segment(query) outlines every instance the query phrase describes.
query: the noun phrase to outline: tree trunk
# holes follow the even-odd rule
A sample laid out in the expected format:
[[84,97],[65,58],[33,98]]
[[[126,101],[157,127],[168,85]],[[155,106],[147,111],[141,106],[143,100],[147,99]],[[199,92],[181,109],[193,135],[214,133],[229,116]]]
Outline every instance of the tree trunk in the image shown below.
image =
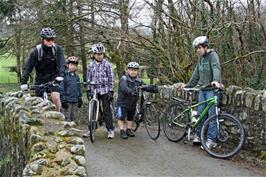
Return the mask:
[[[85,37],[84,29],[84,25],[82,19],[79,22],[79,30],[80,28],[79,35],[80,43],[81,55],[82,67],[83,77],[83,81],[86,81],[87,77],[86,75],[87,73],[86,56],[85,44],[85,40],[84,35]],[[78,15],[81,16],[82,14],[81,4],[80,0],[77,1]]]

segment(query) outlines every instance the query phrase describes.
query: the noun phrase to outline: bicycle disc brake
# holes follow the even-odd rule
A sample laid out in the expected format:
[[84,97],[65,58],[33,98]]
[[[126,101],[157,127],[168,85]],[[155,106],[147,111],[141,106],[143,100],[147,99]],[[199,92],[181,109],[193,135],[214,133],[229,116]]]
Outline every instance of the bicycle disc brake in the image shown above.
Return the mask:
[[229,139],[229,135],[227,131],[223,130],[220,130],[218,135],[217,138],[220,142],[225,142]]

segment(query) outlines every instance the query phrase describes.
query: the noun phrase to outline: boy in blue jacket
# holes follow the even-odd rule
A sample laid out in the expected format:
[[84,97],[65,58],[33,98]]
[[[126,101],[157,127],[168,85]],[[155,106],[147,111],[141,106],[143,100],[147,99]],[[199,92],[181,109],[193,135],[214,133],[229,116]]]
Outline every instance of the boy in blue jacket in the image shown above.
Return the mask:
[[82,105],[82,95],[80,85],[80,79],[77,73],[76,72],[78,64],[78,58],[74,56],[70,56],[67,61],[67,65],[68,69],[65,73],[64,75],[64,79],[60,86],[60,93],[62,106],[63,110],[62,111],[65,116],[65,120],[68,121],[77,121],[78,107],[79,109]]

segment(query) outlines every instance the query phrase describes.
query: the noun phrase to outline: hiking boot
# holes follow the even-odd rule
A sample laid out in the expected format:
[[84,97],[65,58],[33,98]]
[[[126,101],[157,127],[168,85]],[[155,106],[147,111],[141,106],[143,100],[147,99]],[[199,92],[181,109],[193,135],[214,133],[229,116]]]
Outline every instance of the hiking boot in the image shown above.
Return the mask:
[[201,144],[200,137],[199,136],[195,134],[194,137],[193,141],[193,145],[200,145]]
[[114,137],[114,131],[112,130],[108,130],[108,134],[107,138],[109,139],[113,139]]
[[86,138],[90,137],[90,131],[87,131],[84,135],[83,133],[83,137]]
[[128,139],[128,137],[126,131],[122,129],[121,131],[120,129],[120,137],[123,139]]
[[132,129],[127,129],[126,132],[127,136],[131,137],[135,137],[135,134]]

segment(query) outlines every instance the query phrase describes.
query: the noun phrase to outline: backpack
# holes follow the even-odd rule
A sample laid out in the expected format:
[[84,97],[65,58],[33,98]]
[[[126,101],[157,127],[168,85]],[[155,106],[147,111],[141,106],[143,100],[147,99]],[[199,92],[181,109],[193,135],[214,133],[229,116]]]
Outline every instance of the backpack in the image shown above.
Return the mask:
[[[43,44],[38,44],[36,47],[38,54],[38,61],[41,61],[43,57],[43,50],[41,46]],[[57,50],[56,52],[57,48],[56,44],[53,44],[52,48],[52,52],[56,60],[56,58]]]

